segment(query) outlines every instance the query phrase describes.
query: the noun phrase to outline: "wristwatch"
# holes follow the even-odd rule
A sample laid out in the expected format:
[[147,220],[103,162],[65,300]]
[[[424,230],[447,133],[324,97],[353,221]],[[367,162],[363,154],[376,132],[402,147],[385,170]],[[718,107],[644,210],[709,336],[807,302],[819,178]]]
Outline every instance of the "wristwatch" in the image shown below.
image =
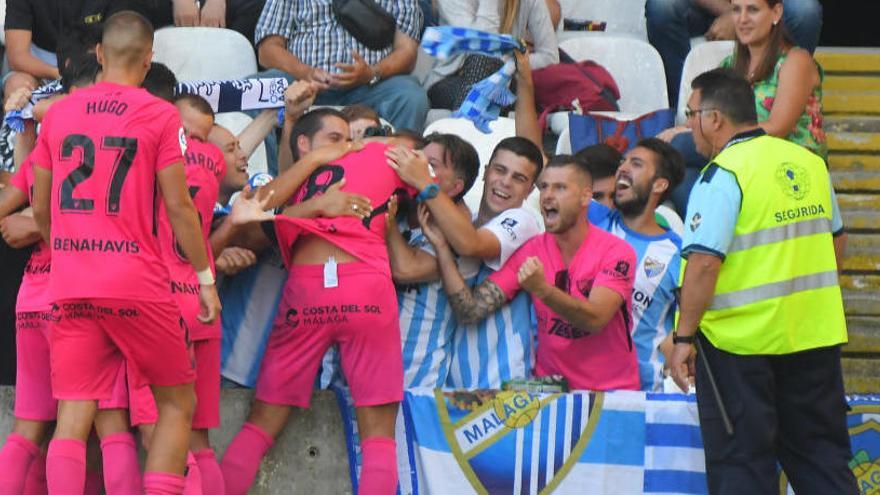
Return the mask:
[[426,200],[436,198],[439,193],[439,186],[435,183],[431,183],[425,187],[422,191],[420,191],[416,198],[416,202],[422,202]]
[[678,335],[677,331],[673,331],[672,340],[674,344],[694,344],[696,336],[694,335],[686,336],[682,336]]

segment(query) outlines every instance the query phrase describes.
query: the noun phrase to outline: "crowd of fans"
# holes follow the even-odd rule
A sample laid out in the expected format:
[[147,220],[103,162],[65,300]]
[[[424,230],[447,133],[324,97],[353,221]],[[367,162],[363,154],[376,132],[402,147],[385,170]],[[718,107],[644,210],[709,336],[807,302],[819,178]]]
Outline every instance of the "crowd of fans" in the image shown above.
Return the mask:
[[[683,240],[656,211],[666,202],[684,215],[688,194],[707,158],[693,144],[694,121],[620,150],[601,143],[568,155],[548,157],[536,116],[531,70],[559,63],[556,30],[562,21],[557,0],[461,1],[376,0],[398,23],[392,46],[370,51],[335,20],[330,1],[256,0],[54,2],[8,0],[5,27],[9,71],[4,77],[5,112],[27,108],[37,87],[60,78],[65,93],[37,102],[21,133],[6,132],[0,231],[9,247],[34,249],[23,287],[43,275],[33,260],[47,254],[38,208],[22,210],[9,191],[25,187],[17,197],[24,204],[34,183],[31,151],[40,148],[40,123],[55,104],[104,79],[109,56],[95,46],[113,45],[102,25],[120,11],[137,11],[158,27],[166,25],[232,28],[253,40],[263,76],[287,78],[282,122],[275,110],[264,110],[238,135],[215,123],[211,105],[196,95],[174,95],[175,76],[167,67],[153,62],[140,85],[153,95],[175,104],[186,141],[198,144],[184,152],[189,190],[203,219],[202,229],[223,309],[213,330],[194,335],[197,397],[190,441],[190,473],[200,470],[204,493],[245,493],[294,407],[308,407],[311,388],[344,378],[354,396],[364,456],[361,493],[392,493],[396,484],[394,423],[404,387],[501,388],[506,382],[555,375],[574,389],[663,391],[665,354],[670,350]],[[822,20],[814,1],[747,0],[647,0],[648,37],[664,58],[670,95],[676,95],[690,35],[736,40],[736,52],[722,62],[752,84],[760,126],[769,134],[786,138],[826,159],[821,109],[821,70],[811,57]],[[450,134],[421,135],[429,108],[457,109],[471,85],[498,70],[501,61],[477,54],[436,63],[424,84],[411,75],[425,23],[460,25],[529,39],[529,54],[516,54],[516,136],[500,141],[485,164],[466,138]],[[126,493],[125,468],[105,462],[130,426],[139,425],[145,446],[169,438],[157,421],[176,399],[157,393],[154,406],[149,391],[122,380],[131,404],[101,404],[96,423],[105,457],[104,480],[108,493]],[[47,439],[54,412],[20,413],[17,405],[15,432],[0,455],[0,488],[19,490],[46,481],[46,459],[39,446]],[[218,426],[220,377],[226,387],[256,387],[254,407],[222,462],[215,459],[207,431]],[[183,266],[171,266],[172,289],[202,296],[202,317],[206,310],[204,283],[186,261],[192,250],[182,243],[177,249]],[[269,160],[275,176],[249,177],[248,157],[266,140],[278,143]],[[523,202],[535,187],[540,193],[541,222]],[[473,186],[482,188],[478,209],[469,210],[462,198]],[[209,169],[215,176],[195,185],[189,169]],[[19,360],[33,351],[21,336],[29,330],[19,324]],[[193,308],[183,311],[187,326],[201,328]],[[19,298],[18,315],[38,310]],[[48,350],[43,343],[43,378],[48,382]],[[131,406],[131,416],[106,413]],[[177,282],[174,275],[190,270],[191,278]],[[126,23],[141,26],[128,12]]]

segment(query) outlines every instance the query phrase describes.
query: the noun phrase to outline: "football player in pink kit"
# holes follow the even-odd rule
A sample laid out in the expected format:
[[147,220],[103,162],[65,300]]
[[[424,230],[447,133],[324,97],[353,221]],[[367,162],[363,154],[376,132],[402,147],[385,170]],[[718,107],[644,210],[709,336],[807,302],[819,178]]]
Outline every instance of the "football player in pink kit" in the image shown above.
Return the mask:
[[51,493],[82,493],[84,481],[85,442],[95,414],[96,400],[110,396],[114,373],[125,357],[140,382],[151,384],[160,415],[146,465],[143,484],[146,493],[179,493],[183,487],[183,473],[194,401],[194,371],[181,314],[168,289],[169,281],[156,236],[155,202],[160,193],[182,250],[199,275],[200,320],[208,324],[216,318],[220,306],[195,210],[186,188],[182,152],[185,141],[175,107],[137,88],[150,66],[153,28],[141,15],[123,11],[107,19],[97,53],[103,68],[101,83],[79,91],[52,106],[45,117],[32,158],[35,166],[34,216],[53,252],[49,288],[53,306],[50,340],[53,395],[60,400],[57,426],[47,454],[47,479]]
[[[198,296],[199,282],[196,274],[182,252],[175,237],[164,205],[159,205],[159,240],[163,256],[170,275],[170,289],[181,310],[192,344],[196,367],[196,406],[192,421],[193,430],[190,439],[190,449],[194,457],[188,457],[187,493],[223,494],[224,489],[222,474],[209,440],[209,429],[219,427],[220,359],[220,341],[221,333],[219,319],[209,324],[202,323],[198,318],[200,308]],[[212,214],[226,170],[225,158],[219,148],[205,141],[214,124],[214,114],[209,104],[199,96],[186,94],[175,99],[187,139],[187,149],[184,155],[187,187],[199,214],[202,234],[213,270],[213,256],[207,239],[210,234]],[[156,420],[156,408],[151,394],[142,388],[132,392],[131,401],[132,424],[140,427],[147,446]]]
[[[266,349],[256,387],[255,401],[247,421],[230,445],[221,464],[229,495],[244,495],[254,481],[262,459],[285,426],[293,407],[308,407],[315,376],[324,353],[334,343],[339,345],[343,370],[354,398],[363,455],[363,468],[359,484],[360,494],[392,494],[398,489],[394,429],[398,405],[403,395],[402,355],[396,299],[384,239],[384,218],[389,197],[396,194],[411,195],[415,192],[403,183],[386,163],[384,143],[369,143],[359,152],[325,162],[314,171],[294,195],[295,202],[304,202],[344,179],[344,190],[358,193],[370,198],[371,212],[362,219],[351,217],[305,219],[276,216],[275,231],[289,274],[280,306]],[[280,178],[269,184],[281,186]],[[291,138],[291,148],[298,144]],[[299,161],[290,171],[300,166]],[[275,201],[284,201],[283,195]]]
[[[18,294],[17,305],[17,375],[15,409],[16,419],[12,433],[0,453],[0,493],[24,493],[28,495],[46,492],[46,458],[38,449],[56,418],[58,405],[52,394],[50,379],[49,324],[51,304],[48,289],[51,260],[49,248],[42,240],[36,223],[28,210],[8,217],[6,213],[30,201],[34,178],[33,163],[27,158],[21,165],[11,184],[2,195],[0,210],[4,238],[15,247],[35,246]],[[119,369],[110,399],[100,401],[95,426],[103,454],[103,469],[87,472],[87,488],[98,489],[102,483],[108,495],[142,493],[142,484],[135,442],[129,425],[127,374],[123,366]],[[88,56],[71,60],[62,71],[71,91],[94,84],[94,68],[98,67],[96,58]]]
[[[11,235],[19,237],[16,241],[32,245],[33,233],[37,233],[37,240],[27,264],[16,302],[16,341],[17,369],[14,428],[0,454],[0,493],[22,493],[32,495],[46,492],[46,460],[40,448],[56,417],[58,405],[53,396],[50,380],[49,327],[51,303],[48,290],[51,259],[49,248],[38,234],[36,222],[28,214],[22,213],[14,220],[30,224],[14,232],[4,224],[4,237]],[[109,495],[136,493],[141,489],[140,475],[134,439],[129,431],[127,379],[124,366],[120,366],[115,378],[112,396],[99,402],[99,410],[95,422],[103,453],[105,489]],[[27,158],[12,178],[0,201],[0,218],[5,220],[9,212],[29,202],[34,180],[33,163]]]
[[445,289],[459,322],[477,322],[515,296],[521,289],[529,292],[533,299],[538,319],[538,335],[535,376],[562,375],[574,389],[602,390],[623,389],[638,390],[640,385],[637,362],[629,331],[631,295],[634,280],[635,252],[626,242],[589,224],[586,213],[592,195],[590,174],[585,163],[571,156],[561,155],[549,161],[537,182],[546,232],[527,241],[501,268],[473,290],[466,285],[457,268],[453,254],[440,230],[433,226],[426,211],[420,217],[425,234],[436,248]]

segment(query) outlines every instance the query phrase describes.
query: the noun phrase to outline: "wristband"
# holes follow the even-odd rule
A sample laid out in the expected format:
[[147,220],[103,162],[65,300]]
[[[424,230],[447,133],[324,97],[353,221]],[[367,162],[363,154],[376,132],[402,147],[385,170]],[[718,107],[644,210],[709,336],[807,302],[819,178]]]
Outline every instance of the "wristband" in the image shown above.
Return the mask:
[[680,343],[689,344],[693,344],[695,341],[696,335],[685,336],[681,336],[674,330],[672,338],[673,344],[682,344]]
[[212,271],[210,267],[203,270],[196,272],[197,277],[200,285],[212,285],[216,282]]
[[428,199],[436,198],[439,193],[439,185],[435,183],[430,183],[432,184],[427,185],[423,190],[419,192],[415,200],[420,203]]

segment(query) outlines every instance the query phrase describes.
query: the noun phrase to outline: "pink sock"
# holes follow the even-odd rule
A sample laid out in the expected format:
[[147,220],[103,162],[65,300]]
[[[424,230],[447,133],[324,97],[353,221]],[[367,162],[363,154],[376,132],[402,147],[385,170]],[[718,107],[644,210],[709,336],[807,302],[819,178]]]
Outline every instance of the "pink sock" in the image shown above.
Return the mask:
[[392,495],[396,493],[398,481],[396,454],[396,444],[394,438],[382,437],[371,437],[361,441],[362,456],[363,460],[358,492],[359,495]]
[[47,456],[47,484],[50,492],[54,495],[79,495],[84,492],[85,484],[86,444],[82,441],[75,439],[53,439],[49,444]]
[[0,493],[23,493],[29,469],[33,461],[39,454],[40,450],[38,446],[20,434],[10,433],[7,438],[6,443],[0,452]]
[[153,472],[146,472],[143,479],[144,491],[145,495],[182,495],[185,484],[185,477],[171,473]]
[[200,470],[197,462],[191,451],[187,451],[187,458],[185,478],[185,487],[183,493],[185,495],[202,495],[202,479]]
[[44,455],[40,454],[32,461],[28,471],[23,493],[25,495],[48,495],[48,490],[46,476],[46,459]]
[[207,448],[194,453],[197,462],[201,473],[203,493],[213,495],[225,495],[225,488],[223,476],[214,451],[213,449]]
[[221,468],[227,495],[246,495],[253,483],[259,469],[262,458],[275,442],[268,434],[255,425],[246,422],[240,431],[229,445],[221,463]]
[[142,477],[140,471],[136,443],[133,435],[128,431],[105,436],[101,441],[104,478],[104,485],[107,495],[142,495]]

